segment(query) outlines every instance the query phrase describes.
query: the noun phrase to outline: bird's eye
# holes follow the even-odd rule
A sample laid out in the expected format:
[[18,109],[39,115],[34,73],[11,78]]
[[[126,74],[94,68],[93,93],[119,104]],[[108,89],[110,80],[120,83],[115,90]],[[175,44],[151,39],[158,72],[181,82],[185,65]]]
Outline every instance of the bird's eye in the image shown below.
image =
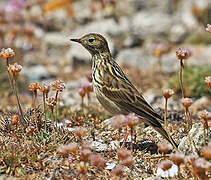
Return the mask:
[[91,44],[94,40],[94,38],[91,38],[88,40]]

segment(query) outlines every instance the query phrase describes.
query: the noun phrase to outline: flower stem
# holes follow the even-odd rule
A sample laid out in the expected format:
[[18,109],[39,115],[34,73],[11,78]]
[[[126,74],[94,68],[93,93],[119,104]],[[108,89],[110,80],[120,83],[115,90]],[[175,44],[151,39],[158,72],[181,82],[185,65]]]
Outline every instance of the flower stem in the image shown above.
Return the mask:
[[25,121],[24,118],[23,110],[22,109],[19,98],[17,91],[16,84],[16,77],[14,77],[13,85],[14,87],[13,86],[15,97],[16,95],[16,98],[18,106],[22,121],[22,123]]
[[54,137],[54,143],[56,143],[56,133],[54,123],[55,125],[55,118],[53,108],[52,106],[51,111],[53,123],[53,127]]
[[58,130],[57,123],[57,114],[58,106],[57,107],[58,102],[57,104],[58,96],[59,91],[56,91],[55,99],[56,101],[55,114],[54,119],[55,117],[56,126],[56,130]]
[[46,100],[45,99],[46,95],[45,97],[45,92],[43,92],[43,112],[45,116],[45,121],[44,125],[45,131],[46,133],[46,127],[47,129],[46,124],[47,119],[46,114],[46,101],[45,103]]
[[189,119],[188,112],[188,108],[185,108],[185,115],[186,121],[187,131],[189,131]]
[[165,99],[165,109],[164,120],[165,128],[167,131],[167,103],[168,99],[166,97]]
[[183,84],[182,71],[184,67],[183,60],[180,60],[180,71],[179,76],[180,80],[180,84],[182,96],[183,99],[184,97],[184,91]]
[[131,140],[130,149],[132,153],[133,151],[133,128],[132,126],[130,130],[131,136]]
[[33,99],[34,113],[34,120],[37,131],[39,134],[39,131],[37,121],[36,108],[36,100],[37,94],[37,90],[34,90],[33,93]]

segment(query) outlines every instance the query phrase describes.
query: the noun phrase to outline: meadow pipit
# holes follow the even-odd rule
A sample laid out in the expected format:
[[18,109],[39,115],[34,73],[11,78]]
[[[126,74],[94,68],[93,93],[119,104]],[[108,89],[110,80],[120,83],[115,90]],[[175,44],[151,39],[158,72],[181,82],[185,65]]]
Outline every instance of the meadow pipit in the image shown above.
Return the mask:
[[153,109],[146,101],[140,92],[136,88],[129,80],[119,66],[112,57],[106,39],[100,34],[91,33],[86,35],[79,39],[71,39],[71,40],[79,43],[89,51],[92,56],[92,71],[94,92],[95,92],[97,98],[104,108],[114,115],[121,114],[125,115],[132,112],[140,116],[143,121],[147,124],[151,126],[157,131],[175,147],[179,146],[174,142],[174,141],[163,128],[159,121],[163,121],[162,119]]

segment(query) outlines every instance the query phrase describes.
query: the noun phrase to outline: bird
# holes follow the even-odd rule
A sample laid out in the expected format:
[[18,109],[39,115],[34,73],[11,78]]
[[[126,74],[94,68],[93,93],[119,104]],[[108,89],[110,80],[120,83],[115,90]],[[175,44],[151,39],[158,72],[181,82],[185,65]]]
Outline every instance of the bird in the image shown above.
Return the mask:
[[89,33],[80,38],[76,39],[70,39],[70,40],[81,44],[91,54],[92,68],[93,88],[97,98],[101,105],[109,112],[114,115],[118,115],[121,114],[126,115],[130,113],[134,113],[139,116],[144,123],[151,126],[158,132],[168,141],[172,144],[174,148],[177,148],[178,146],[171,136],[170,136],[162,126],[163,119],[155,112],[151,105],[147,102],[143,96],[141,91],[138,91],[136,87],[132,84],[123,71],[112,56],[106,39],[102,35],[95,33]]

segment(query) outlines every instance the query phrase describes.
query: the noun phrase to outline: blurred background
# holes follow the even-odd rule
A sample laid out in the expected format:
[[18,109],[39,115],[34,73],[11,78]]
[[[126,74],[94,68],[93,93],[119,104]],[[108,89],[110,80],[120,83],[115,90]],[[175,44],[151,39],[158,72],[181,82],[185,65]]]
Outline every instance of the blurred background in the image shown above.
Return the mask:
[[[164,0],[160,1],[156,0],[106,0],[0,0],[0,48],[12,47],[15,51],[16,55],[11,63],[17,62],[23,66],[23,70],[18,80],[21,99],[26,105],[31,99],[31,93],[28,89],[29,82],[51,81],[57,79],[63,80],[66,84],[66,88],[62,96],[63,103],[66,105],[74,105],[79,104],[80,97],[78,94],[78,89],[87,82],[85,75],[91,71],[91,62],[89,53],[77,43],[70,42],[69,38],[78,38],[90,32],[95,32],[104,35],[107,39],[113,56],[121,66],[134,84],[141,88],[147,97],[148,101],[152,103],[159,100],[163,88],[173,88],[179,93],[179,85],[178,76],[179,62],[176,57],[175,52],[178,47],[185,47],[189,48],[192,54],[185,65],[185,79],[186,95],[199,99],[204,95],[209,96],[210,93],[204,82],[204,77],[211,74],[211,34],[205,31],[207,24],[211,23],[211,0]],[[0,98],[1,109],[12,103],[16,103],[9,88],[9,84],[4,60],[2,59],[0,63]]]

